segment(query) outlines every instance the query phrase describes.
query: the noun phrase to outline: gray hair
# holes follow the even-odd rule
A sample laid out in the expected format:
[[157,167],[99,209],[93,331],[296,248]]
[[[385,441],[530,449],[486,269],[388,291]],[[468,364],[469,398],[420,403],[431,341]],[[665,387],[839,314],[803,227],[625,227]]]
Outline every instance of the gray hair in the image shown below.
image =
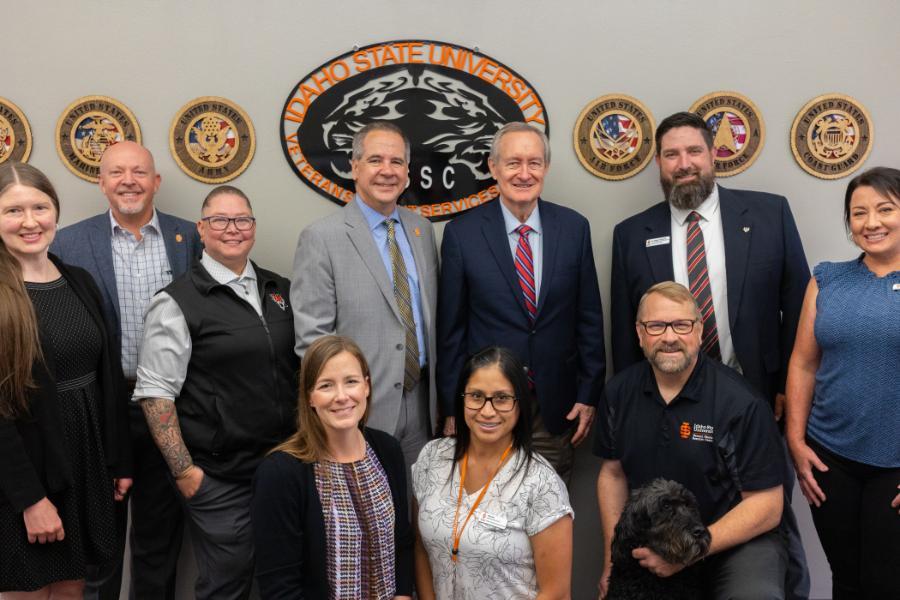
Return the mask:
[[405,160],[409,164],[411,156],[411,145],[409,139],[397,125],[388,121],[374,121],[364,126],[354,134],[352,141],[352,160],[359,161],[363,155],[363,144],[365,139],[368,134],[374,131],[384,131],[394,133],[400,136],[404,142],[405,152]]
[[525,132],[529,132],[538,135],[543,145],[544,153],[544,160],[546,165],[550,165],[551,152],[548,137],[543,131],[524,122],[518,121],[507,123],[500,128],[494,135],[491,143],[489,159],[495,163],[499,160],[499,145],[502,138],[508,133]]

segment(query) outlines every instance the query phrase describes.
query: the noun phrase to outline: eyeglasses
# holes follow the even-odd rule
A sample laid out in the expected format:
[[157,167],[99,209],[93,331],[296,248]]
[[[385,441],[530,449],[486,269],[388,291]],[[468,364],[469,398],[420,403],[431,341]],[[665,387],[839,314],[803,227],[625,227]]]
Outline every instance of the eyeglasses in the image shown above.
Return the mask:
[[236,229],[240,231],[246,231],[252,229],[255,223],[255,218],[245,216],[232,218],[221,216],[211,216],[201,218],[201,220],[206,221],[211,229],[217,231],[225,231],[230,223],[234,223]]
[[641,321],[640,323],[648,335],[655,336],[662,335],[670,326],[675,334],[683,335],[691,333],[697,320],[679,320],[667,322],[665,321]]
[[494,410],[498,412],[508,412],[514,409],[516,401],[516,397],[510,394],[500,393],[489,396],[477,391],[463,393],[464,403],[466,408],[474,410],[481,410],[486,402],[490,402]]

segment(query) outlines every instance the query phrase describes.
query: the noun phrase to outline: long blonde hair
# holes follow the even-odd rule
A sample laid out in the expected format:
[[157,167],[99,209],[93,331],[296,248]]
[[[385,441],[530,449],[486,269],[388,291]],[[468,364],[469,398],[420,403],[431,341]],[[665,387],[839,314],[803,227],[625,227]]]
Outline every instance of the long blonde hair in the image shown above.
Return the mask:
[[[315,462],[321,460],[327,453],[327,436],[318,414],[310,404],[309,399],[314,386],[327,362],[342,352],[348,352],[358,360],[364,377],[368,381],[370,377],[369,366],[362,351],[356,343],[348,337],[335,335],[328,335],[319,338],[309,346],[302,359],[299,380],[297,431],[285,441],[276,447],[271,452],[282,451],[304,462]],[[368,416],[371,403],[367,400],[366,408],[359,424],[360,429],[364,426]]]

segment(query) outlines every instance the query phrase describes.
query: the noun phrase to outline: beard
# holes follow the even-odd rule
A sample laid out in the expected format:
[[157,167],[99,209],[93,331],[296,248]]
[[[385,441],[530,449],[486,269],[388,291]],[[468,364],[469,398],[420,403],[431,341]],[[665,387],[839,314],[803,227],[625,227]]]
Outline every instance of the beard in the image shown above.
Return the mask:
[[[658,346],[649,351],[645,351],[645,355],[650,363],[657,369],[662,372],[670,374],[679,373],[687,369],[692,363],[694,357],[689,354],[685,346],[679,342],[669,343],[661,342]],[[672,352],[674,351],[680,351],[681,355],[660,355],[664,352]]]
[[[660,180],[666,199],[673,207],[688,210],[696,209],[713,191],[715,183],[713,172],[705,174],[697,169],[686,169],[677,171],[669,179],[661,175]],[[693,175],[697,178],[694,182],[676,183],[677,178],[686,176]]]

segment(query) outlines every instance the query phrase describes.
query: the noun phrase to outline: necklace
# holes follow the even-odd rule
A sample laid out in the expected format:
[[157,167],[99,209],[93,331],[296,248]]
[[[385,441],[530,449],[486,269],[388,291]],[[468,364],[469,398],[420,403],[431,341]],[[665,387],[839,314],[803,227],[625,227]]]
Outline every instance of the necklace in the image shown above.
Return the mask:
[[468,457],[468,452],[465,453],[460,468],[460,476],[459,491],[454,518],[452,538],[453,542],[451,550],[451,558],[454,563],[457,562],[461,537],[466,526],[471,517],[483,498],[492,481],[512,449],[511,443],[502,454],[495,469],[482,489],[468,513],[461,526],[459,526],[459,516],[463,492],[467,469]]

